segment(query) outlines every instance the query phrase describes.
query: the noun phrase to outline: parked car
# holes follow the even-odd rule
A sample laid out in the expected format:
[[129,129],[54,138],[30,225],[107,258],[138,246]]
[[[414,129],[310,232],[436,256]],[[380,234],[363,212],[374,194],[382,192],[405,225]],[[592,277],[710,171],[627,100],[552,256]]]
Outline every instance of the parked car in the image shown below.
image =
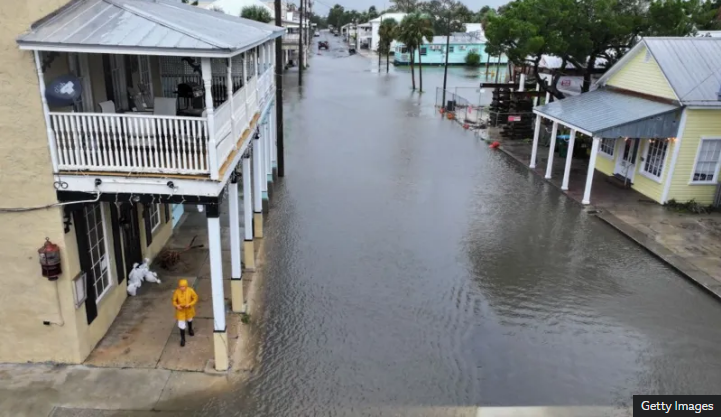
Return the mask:
[[316,31],[314,34],[314,37],[318,37],[320,36],[320,32]]
[[319,50],[324,49],[328,50],[329,49],[329,45],[327,41],[319,41],[318,44],[318,48]]

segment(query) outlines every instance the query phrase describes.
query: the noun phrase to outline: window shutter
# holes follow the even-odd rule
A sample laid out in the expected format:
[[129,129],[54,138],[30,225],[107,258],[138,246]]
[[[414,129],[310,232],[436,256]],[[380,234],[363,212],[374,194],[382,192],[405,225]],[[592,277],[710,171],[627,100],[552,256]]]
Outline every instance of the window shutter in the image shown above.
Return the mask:
[[143,215],[145,230],[146,242],[146,246],[150,246],[152,242],[152,226],[150,218],[150,206],[143,203]]
[[123,255],[121,241],[122,239],[120,230],[118,209],[116,203],[109,203],[112,229],[114,253],[115,254],[116,276],[118,280],[118,284],[122,284],[125,278]]
[[171,205],[169,204],[165,204],[164,209],[165,218],[165,222],[167,223],[171,221],[170,209]]
[[79,260],[81,269],[86,275],[86,299],[84,304],[86,309],[86,315],[88,326],[97,316],[97,306],[96,302],[97,296],[94,283],[94,275],[91,267],[92,263],[90,257],[90,253],[86,219],[84,213],[84,207],[73,210],[73,218],[78,248]]

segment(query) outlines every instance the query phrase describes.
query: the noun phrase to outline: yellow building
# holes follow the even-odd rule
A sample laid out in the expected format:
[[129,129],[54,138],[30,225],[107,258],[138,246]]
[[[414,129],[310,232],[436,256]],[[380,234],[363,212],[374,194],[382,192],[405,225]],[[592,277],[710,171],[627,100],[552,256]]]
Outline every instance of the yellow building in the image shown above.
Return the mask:
[[[578,132],[593,138],[588,176],[583,200],[584,204],[590,204],[593,169],[617,178],[642,194],[659,203],[675,200],[682,203],[692,200],[702,204],[712,204],[717,197],[721,164],[721,38],[676,37],[672,38],[644,38],[596,82],[597,90],[535,108],[534,113],[553,122],[553,133],[557,131],[558,123],[571,129],[570,150]],[[537,118],[531,167],[534,167],[541,118]],[[564,189],[568,189],[569,160],[563,182]],[[549,168],[552,163],[552,152],[549,158]]]
[[[205,10],[167,0],[28,0],[0,3],[3,22],[0,39],[4,53],[0,68],[0,124],[4,138],[0,145],[0,230],[5,236],[0,248],[0,287],[5,291],[0,299],[0,362],[82,362],[106,333],[127,297],[127,276],[133,265],[155,257],[172,233],[172,204],[195,203],[206,207],[211,253],[217,369],[227,368],[227,349],[222,348],[225,331],[218,208],[225,190],[238,193],[236,168],[243,167],[245,177],[250,179],[250,158],[253,163],[255,185],[245,195],[255,199],[254,208],[246,207],[246,220],[260,216],[262,192],[272,171],[273,126],[266,123],[273,108],[275,93],[272,71],[274,39],[283,35],[283,29]],[[42,276],[38,251],[47,238],[60,248],[62,274],[52,281]],[[240,238],[234,238],[233,279],[240,278]],[[190,89],[185,97],[176,92],[184,82]],[[237,200],[229,200],[236,205],[234,221],[238,224]]]

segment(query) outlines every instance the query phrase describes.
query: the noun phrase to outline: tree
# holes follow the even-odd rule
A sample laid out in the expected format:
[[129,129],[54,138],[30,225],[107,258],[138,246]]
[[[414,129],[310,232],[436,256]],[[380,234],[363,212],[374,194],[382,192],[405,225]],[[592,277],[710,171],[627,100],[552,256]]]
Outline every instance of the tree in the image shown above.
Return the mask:
[[253,5],[251,6],[247,6],[242,8],[241,13],[241,17],[244,18],[264,23],[269,23],[273,19],[268,8],[264,6]]
[[397,12],[410,13],[414,12],[418,10],[418,4],[419,4],[418,0],[391,0],[393,4],[389,9],[390,10]]
[[396,31],[398,27],[398,24],[396,20],[392,18],[388,18],[383,20],[379,28],[379,54],[384,54],[385,52],[387,63],[386,62],[387,72],[389,71],[389,59],[390,49],[392,42],[396,36]]
[[474,21],[474,15],[464,4],[459,1],[453,0],[432,0],[418,4],[418,10],[427,15],[431,20],[433,25],[434,33],[438,35],[447,35],[454,32],[465,32],[464,23],[470,22]]
[[376,18],[380,16],[380,15],[377,11],[375,6],[370,6],[367,13],[368,20],[366,21],[369,21]]
[[343,21],[343,16],[345,11],[342,5],[336,4],[329,11],[327,19],[328,23],[334,25],[338,29],[346,23],[341,22]]
[[[605,68],[611,66],[643,36],[684,36],[694,33],[697,28],[714,24],[715,10],[713,4],[699,0],[515,0],[508,4],[495,15],[487,14],[486,35],[488,39],[487,52],[494,55],[505,53],[510,61],[522,67],[532,62],[534,74],[542,89],[560,99],[565,97],[556,87],[562,71],[570,64],[583,72],[582,93],[590,89],[593,75],[604,69],[596,69],[600,59],[605,61]],[[538,73],[539,62],[544,54],[560,57],[563,64],[554,73],[550,82],[543,81]]]
[[480,63],[481,56],[480,58],[480,54],[474,51],[469,51],[465,58],[465,63],[470,66],[478,66]]
[[429,18],[416,12],[405,16],[398,27],[397,38],[408,48],[411,58],[410,64],[411,68],[413,89],[415,90],[415,79],[414,70],[415,52],[419,51],[419,91],[422,92],[422,62],[420,49],[424,42],[424,38],[427,40],[431,40],[433,36],[433,32],[432,23]]

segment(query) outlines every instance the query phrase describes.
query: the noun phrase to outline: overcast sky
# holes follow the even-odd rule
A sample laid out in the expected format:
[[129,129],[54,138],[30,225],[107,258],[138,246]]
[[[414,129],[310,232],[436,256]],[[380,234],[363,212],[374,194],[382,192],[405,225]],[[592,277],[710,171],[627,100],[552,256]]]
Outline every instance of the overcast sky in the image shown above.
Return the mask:
[[[335,4],[339,4],[346,9],[366,10],[374,4],[379,11],[388,7],[392,4],[389,0],[381,0],[314,0],[314,8],[316,13],[320,15],[326,15],[331,7]],[[462,0],[472,11],[477,11],[485,5],[495,8],[508,2],[510,0]]]

